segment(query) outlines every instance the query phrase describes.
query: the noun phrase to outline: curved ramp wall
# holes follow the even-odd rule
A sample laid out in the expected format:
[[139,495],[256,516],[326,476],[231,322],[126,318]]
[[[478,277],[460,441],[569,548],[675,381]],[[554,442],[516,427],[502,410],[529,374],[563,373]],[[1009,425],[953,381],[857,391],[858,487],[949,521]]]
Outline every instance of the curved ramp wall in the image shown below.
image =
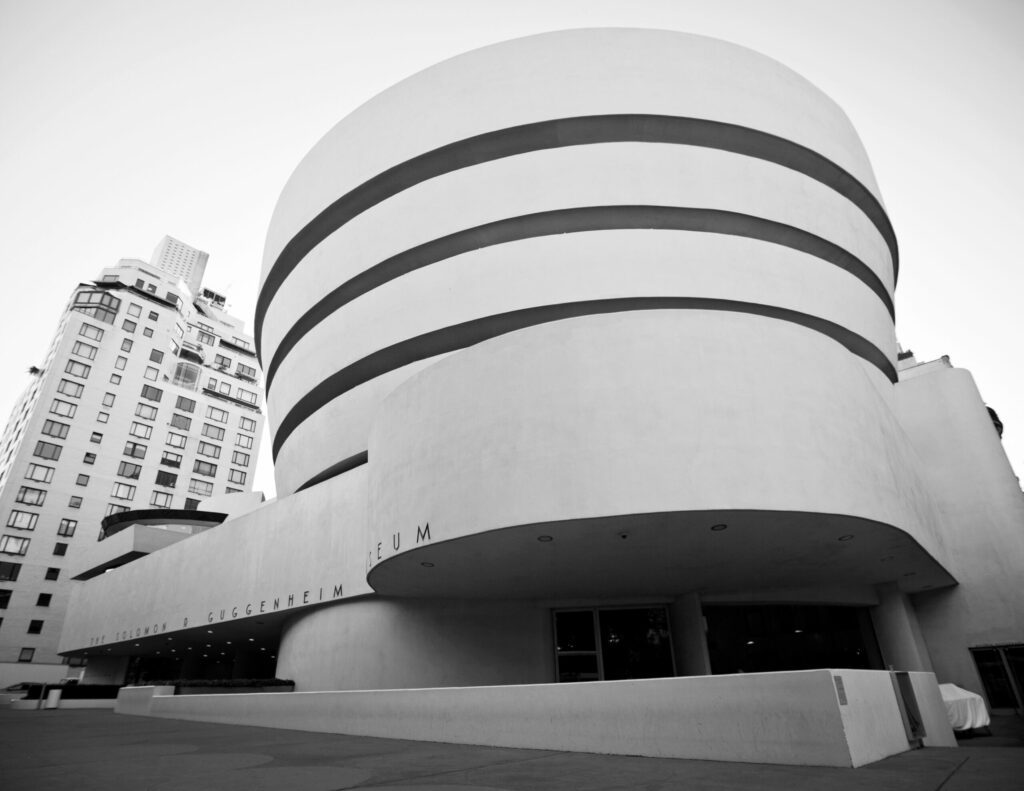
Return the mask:
[[[729,316],[758,317],[734,341],[784,325],[821,340],[812,360],[790,346],[758,344],[770,367],[802,368],[792,386],[815,377],[822,358],[843,359],[884,394],[895,377],[892,294],[896,277],[896,245],[863,149],[842,110],[801,77],[768,58],[736,46],[687,34],[642,30],[582,30],[540,35],[488,47],[439,64],[383,92],[340,123],[306,156],[284,190],[268,233],[256,332],[265,369],[279,492],[287,494],[363,458],[382,399],[410,377],[470,348],[544,326],[553,327],[555,345],[583,333],[594,316],[699,312],[709,333],[732,327]],[[700,380],[700,359],[685,375]],[[661,331],[676,331],[668,318]]]

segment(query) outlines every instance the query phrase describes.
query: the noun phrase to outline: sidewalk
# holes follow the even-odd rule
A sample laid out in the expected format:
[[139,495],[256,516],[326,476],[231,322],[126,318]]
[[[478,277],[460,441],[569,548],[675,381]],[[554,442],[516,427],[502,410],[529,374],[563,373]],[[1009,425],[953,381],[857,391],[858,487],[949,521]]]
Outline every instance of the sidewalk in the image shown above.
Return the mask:
[[1017,718],[1002,718],[994,723],[994,735],[964,740],[960,748],[914,750],[857,770],[627,757],[416,742],[124,716],[97,710],[21,712],[0,709],[0,790],[23,791],[136,789],[206,791],[332,791],[346,788],[409,789],[424,791],[499,791],[641,789],[652,791],[684,789],[812,791],[853,791],[1018,791],[1024,787],[1024,726]]

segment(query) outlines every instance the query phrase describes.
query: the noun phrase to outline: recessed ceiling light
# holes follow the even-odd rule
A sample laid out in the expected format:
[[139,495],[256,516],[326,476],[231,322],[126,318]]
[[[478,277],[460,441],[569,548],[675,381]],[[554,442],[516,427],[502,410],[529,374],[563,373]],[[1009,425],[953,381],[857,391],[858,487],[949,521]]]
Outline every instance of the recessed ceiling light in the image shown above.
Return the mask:
[[750,646],[755,644],[755,641],[751,640],[749,641],[747,641],[746,645]]
[[795,629],[794,632],[796,634],[800,634],[804,631],[801,629]]
[[554,540],[552,536],[548,535],[542,535],[537,537],[538,542],[547,543],[551,542]]
[[711,525],[710,530],[713,531],[722,531],[727,529],[728,525],[720,523],[720,524]]
[[254,638],[248,638],[249,643],[250,642],[254,642]]

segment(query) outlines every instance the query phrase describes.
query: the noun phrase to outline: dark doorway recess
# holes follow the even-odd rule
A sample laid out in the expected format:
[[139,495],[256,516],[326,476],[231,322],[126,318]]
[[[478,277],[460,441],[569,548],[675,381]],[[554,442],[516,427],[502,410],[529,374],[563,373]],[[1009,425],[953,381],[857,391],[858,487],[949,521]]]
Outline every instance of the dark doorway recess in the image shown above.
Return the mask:
[[867,608],[818,605],[704,605],[703,610],[707,627],[707,638],[711,667],[714,674],[749,672],[768,672],[825,668],[883,669],[882,660]]

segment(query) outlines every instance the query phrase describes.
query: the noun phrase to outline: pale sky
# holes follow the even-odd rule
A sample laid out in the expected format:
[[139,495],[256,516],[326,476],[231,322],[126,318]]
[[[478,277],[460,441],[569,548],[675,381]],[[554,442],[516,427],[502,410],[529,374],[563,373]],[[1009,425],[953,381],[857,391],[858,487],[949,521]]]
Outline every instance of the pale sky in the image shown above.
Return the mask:
[[[1024,470],[1024,409],[1019,345],[1024,338],[1023,281],[1017,248],[1024,214],[1024,3],[1017,0],[619,0],[88,0],[0,0],[0,232],[3,268],[0,420],[4,420],[29,379],[25,369],[41,361],[72,286],[127,256],[146,259],[165,233],[211,253],[205,284],[229,294],[231,309],[251,326],[267,225],[281,188],[301,158],[338,120],[379,91],[435,62],[493,42],[563,28],[617,26],[665,28],[718,37],[762,52],[797,70],[845,109],[865,144],[899,241],[902,271],[896,297],[898,338],[923,361],[944,355],[973,373],[983,396],[1007,424],[1003,443],[1017,472]],[[274,493],[269,444],[265,439],[255,488]]]

